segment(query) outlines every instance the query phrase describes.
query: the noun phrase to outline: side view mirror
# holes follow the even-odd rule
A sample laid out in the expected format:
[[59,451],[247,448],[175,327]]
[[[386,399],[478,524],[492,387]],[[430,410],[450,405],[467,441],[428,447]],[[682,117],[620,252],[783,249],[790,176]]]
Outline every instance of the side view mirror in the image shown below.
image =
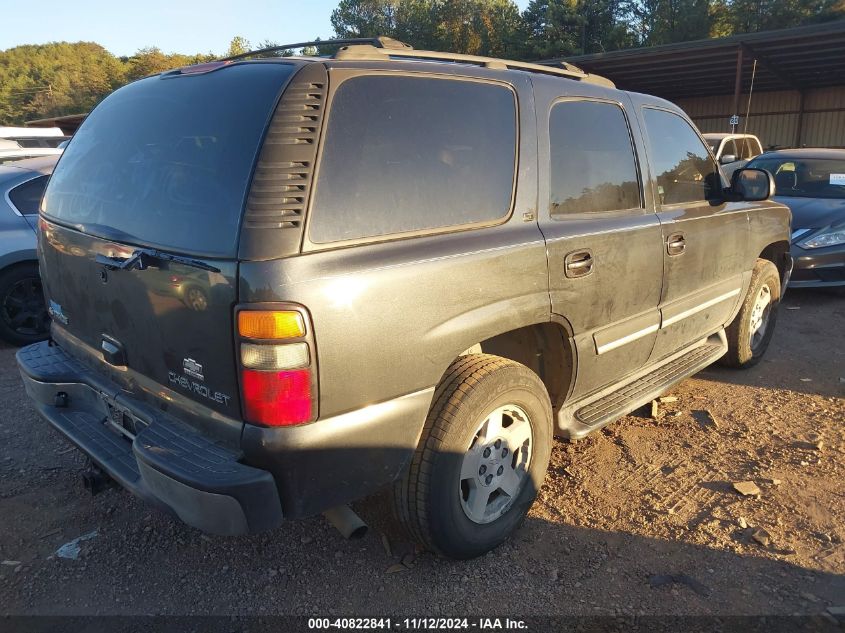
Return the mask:
[[732,163],[737,161],[737,157],[732,154],[727,154],[721,156],[719,160],[720,164],[724,165]]
[[775,183],[770,173],[762,169],[750,168],[736,170],[732,176],[731,185],[731,191],[736,199],[747,201],[761,201],[766,200],[773,196],[775,192]]

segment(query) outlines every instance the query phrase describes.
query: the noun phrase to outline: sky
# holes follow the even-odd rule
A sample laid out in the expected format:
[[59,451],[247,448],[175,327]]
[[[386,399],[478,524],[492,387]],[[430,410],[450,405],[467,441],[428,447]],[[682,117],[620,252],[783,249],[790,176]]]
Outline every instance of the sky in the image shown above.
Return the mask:
[[[140,48],[156,46],[167,53],[224,53],[234,35],[239,35],[254,43],[269,39],[279,43],[293,43],[331,35],[330,15],[338,0],[197,0],[40,0],[2,0],[2,26],[0,30],[0,50],[23,44],[38,44],[54,41],[95,41],[117,56],[131,55]],[[517,0],[520,9],[524,9],[529,0]]]

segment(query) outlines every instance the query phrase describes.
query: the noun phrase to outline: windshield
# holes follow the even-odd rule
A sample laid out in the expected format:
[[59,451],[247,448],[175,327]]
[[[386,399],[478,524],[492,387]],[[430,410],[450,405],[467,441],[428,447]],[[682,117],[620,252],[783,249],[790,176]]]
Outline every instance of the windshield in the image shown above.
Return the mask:
[[765,170],[773,175],[776,186],[776,195],[781,196],[821,198],[845,198],[845,160],[833,159],[804,158],[786,157],[780,158],[768,157],[754,160],[747,166]]
[[296,67],[284,64],[246,63],[198,75],[155,76],[131,84],[110,95],[87,118],[64,153],[47,189],[42,207],[45,215],[100,237],[146,246],[198,255],[228,257],[235,256],[241,214],[257,151],[281,89]]

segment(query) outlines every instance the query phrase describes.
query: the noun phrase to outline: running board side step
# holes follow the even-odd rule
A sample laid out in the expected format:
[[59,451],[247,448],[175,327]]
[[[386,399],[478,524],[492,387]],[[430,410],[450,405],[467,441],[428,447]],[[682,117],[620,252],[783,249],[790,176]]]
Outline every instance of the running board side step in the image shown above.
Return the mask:
[[556,435],[570,439],[579,439],[615,420],[646,404],[685,378],[707,367],[727,352],[727,341],[723,329],[707,339],[635,374],[622,385],[616,385],[566,405],[558,412]]

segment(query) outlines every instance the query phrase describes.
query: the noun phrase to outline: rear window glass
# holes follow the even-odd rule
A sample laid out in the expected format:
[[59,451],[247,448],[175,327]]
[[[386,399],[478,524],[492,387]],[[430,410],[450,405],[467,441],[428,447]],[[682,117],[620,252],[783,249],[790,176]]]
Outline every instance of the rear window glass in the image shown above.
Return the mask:
[[45,175],[36,177],[12,189],[9,193],[9,198],[17,210],[22,214],[26,215],[37,214],[39,209],[40,201],[50,176]]
[[295,67],[283,64],[254,63],[238,65],[198,75],[144,78],[115,92],[91,113],[66,149],[46,191],[44,213],[62,222],[84,225],[86,232],[120,241],[209,256],[235,256],[241,212],[259,144],[281,88]]
[[516,111],[514,94],[504,86],[471,81],[381,75],[352,78],[340,85],[332,103],[310,223],[310,237],[313,242],[324,243],[495,221],[510,214],[516,151]]

